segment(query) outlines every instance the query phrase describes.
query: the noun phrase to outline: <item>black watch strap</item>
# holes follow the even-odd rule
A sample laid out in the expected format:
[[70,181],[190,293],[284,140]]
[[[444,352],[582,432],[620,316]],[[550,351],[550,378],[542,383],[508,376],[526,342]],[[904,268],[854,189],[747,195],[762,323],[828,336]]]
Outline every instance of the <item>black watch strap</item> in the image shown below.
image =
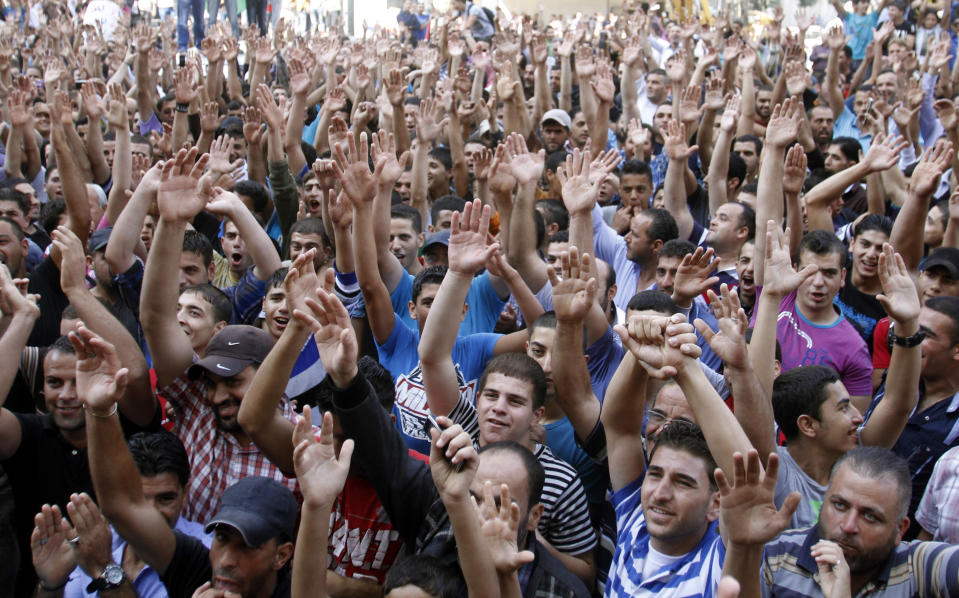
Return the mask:
[[913,348],[921,344],[927,335],[925,330],[919,329],[915,334],[905,337],[893,334],[892,339],[894,344],[905,348]]
[[107,565],[102,574],[98,577],[92,580],[86,587],[86,593],[92,593],[117,588],[123,583],[125,576],[122,567],[114,563]]

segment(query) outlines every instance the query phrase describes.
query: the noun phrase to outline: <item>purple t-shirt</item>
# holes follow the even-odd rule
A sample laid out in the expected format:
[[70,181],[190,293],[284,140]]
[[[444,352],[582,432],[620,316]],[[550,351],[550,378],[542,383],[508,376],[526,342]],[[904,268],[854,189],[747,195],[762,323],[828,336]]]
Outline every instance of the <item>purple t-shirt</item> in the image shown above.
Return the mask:
[[853,396],[872,396],[872,364],[866,344],[853,326],[841,314],[833,324],[825,326],[813,324],[801,315],[796,304],[797,294],[794,290],[781,301],[777,324],[777,337],[782,350],[782,370],[786,371],[795,367],[813,365],[828,365],[836,369],[846,390]]

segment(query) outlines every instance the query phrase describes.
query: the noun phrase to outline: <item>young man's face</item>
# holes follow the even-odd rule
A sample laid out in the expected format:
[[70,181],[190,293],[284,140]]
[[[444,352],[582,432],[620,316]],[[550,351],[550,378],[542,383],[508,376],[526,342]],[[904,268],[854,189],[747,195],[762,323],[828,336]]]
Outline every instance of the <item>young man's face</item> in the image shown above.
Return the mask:
[[825,107],[817,106],[811,110],[809,117],[810,121],[810,125],[815,142],[820,145],[828,144],[832,140],[833,136],[835,120],[830,109]]
[[218,429],[224,432],[233,433],[243,432],[238,422],[238,414],[241,402],[251,384],[256,372],[254,365],[250,365],[233,376],[225,377],[209,372],[204,372],[205,379],[207,384],[207,396],[215,417]]
[[390,250],[393,254],[400,262],[404,268],[408,270],[416,264],[418,259],[417,255],[419,246],[422,244],[424,237],[423,233],[417,234],[411,221],[405,218],[391,218],[390,225]]
[[108,166],[112,169],[115,154],[116,146],[116,141],[106,140],[103,143],[103,154]]
[[174,527],[182,511],[186,495],[185,490],[174,473],[168,471],[152,476],[141,476],[141,483],[144,497],[147,502],[152,502],[154,506],[162,515],[170,527]]
[[281,283],[269,288],[262,301],[262,306],[264,313],[264,320],[263,324],[265,331],[270,334],[274,341],[279,339],[289,322],[291,312],[288,307],[285,287]]
[[932,266],[934,267],[924,269],[920,272],[918,286],[921,300],[924,304],[929,299],[941,295],[959,297],[959,281],[953,278],[945,267],[941,266]]
[[110,270],[109,265],[105,257],[105,249],[96,251],[91,255],[87,257],[88,263],[94,272],[96,282],[97,286],[103,289],[111,290],[115,288]]
[[641,487],[641,499],[652,547],[663,553],[676,556],[684,554],[694,549],[704,535],[709,525],[719,517],[719,494],[711,487],[704,460],[688,452],[669,447],[659,447],[653,454]]
[[322,219],[322,199],[323,191],[317,179],[314,176],[304,183],[304,191],[303,198],[304,204],[310,216],[316,218]]
[[756,145],[751,141],[736,141],[733,146],[733,151],[739,155],[743,159],[746,164],[747,170],[747,175],[751,175],[755,173],[758,166],[759,156],[756,150]]
[[53,350],[48,352],[43,361],[43,392],[46,410],[51,416],[57,428],[67,431],[74,431],[82,429],[85,425],[85,417],[82,404],[77,394],[76,387],[76,358],[74,354],[57,350]]
[[832,144],[828,146],[824,160],[825,169],[828,173],[833,174],[837,173],[853,165],[855,161],[846,158],[845,154],[840,150],[839,144]]
[[415,130],[418,119],[418,106],[411,104],[404,104],[404,121],[408,129],[411,134],[415,133]]
[[209,557],[213,575],[213,589],[232,592],[243,597],[259,596],[263,588],[276,573],[285,565],[292,553],[292,543],[278,545],[276,540],[272,539],[257,547],[248,546],[239,531],[230,526],[221,524],[216,527],[209,552]]
[[739,287],[742,293],[751,295],[755,295],[754,270],[754,258],[755,246],[752,241],[747,241],[740,249],[739,257],[736,267],[738,277],[740,282]]
[[39,217],[41,205],[36,191],[30,183],[18,183],[13,189],[28,197],[30,201],[30,207],[25,219],[29,222],[36,221]]
[[653,119],[653,124],[656,129],[662,132],[666,131],[669,122],[672,117],[672,106],[668,104],[661,104],[655,111]]
[[543,142],[547,154],[563,149],[564,145],[569,137],[569,131],[562,125],[553,121],[548,121],[541,126]]
[[204,264],[203,257],[198,254],[185,251],[181,253],[180,264],[179,285],[180,292],[188,286],[208,283],[212,275],[212,263],[208,266]]
[[315,248],[314,267],[318,274],[328,258],[328,252],[324,246],[320,234],[295,232],[290,235],[290,257],[291,261],[295,261],[300,254]]
[[406,170],[400,176],[394,185],[394,189],[402,199],[404,203],[409,203],[411,199],[411,192],[412,170]]
[[836,542],[842,548],[845,559],[853,575],[871,572],[879,568],[902,538],[909,525],[908,518],[900,518],[899,494],[891,477],[871,478],[860,474],[844,463],[840,465],[832,476],[821,508],[818,525],[818,530],[820,538]]
[[576,112],[572,121],[572,127],[570,133],[570,139],[573,146],[582,149],[589,138],[589,127],[585,115],[582,111]]
[[416,321],[421,332],[434,300],[440,286],[439,284],[424,284],[415,302],[411,301],[408,304],[410,315]]
[[928,212],[924,227],[924,236],[923,241],[925,245],[936,247],[942,244],[943,237],[945,230],[945,226],[943,222],[943,218],[944,214],[939,206],[933,206]]
[[850,400],[849,395],[842,383],[837,381],[827,384],[825,389],[826,398],[819,408],[819,414],[815,425],[817,426],[816,441],[822,448],[837,455],[841,455],[859,446],[859,429],[863,421],[862,415]]
[[543,511],[542,503],[529,508],[530,492],[528,474],[522,461],[515,455],[505,451],[495,450],[479,455],[479,465],[470,488],[470,492],[482,507],[485,500],[484,486],[488,481],[492,486],[494,501],[499,502],[501,484],[507,484],[510,502],[517,505],[519,512],[519,523],[517,533],[517,546],[526,547],[528,534],[535,531]]
[[552,265],[559,264],[561,259],[562,253],[568,251],[569,246],[569,242],[550,242],[547,246],[547,253],[546,260],[548,264]]
[[650,204],[650,198],[653,192],[653,186],[652,181],[648,175],[644,174],[627,173],[621,176],[620,185],[620,196],[623,207],[631,207],[643,210],[648,208]]
[[895,103],[898,94],[899,82],[896,73],[889,72],[887,73],[882,73],[877,77],[875,86],[877,90],[888,103]]
[[842,256],[838,253],[831,252],[820,256],[805,249],[800,255],[798,271],[811,263],[819,266],[818,271],[800,284],[797,290],[797,302],[800,308],[808,314],[821,312],[827,309],[832,309],[832,304],[835,297],[844,284],[845,270],[842,266]]
[[678,256],[665,256],[661,255],[658,257],[655,278],[657,289],[671,295],[673,290],[675,277],[683,258]]
[[652,219],[642,213],[632,217],[625,239],[627,247],[627,259],[637,262],[644,262],[652,257],[654,253],[653,240],[649,238],[648,231]]
[[226,221],[224,225],[223,235],[221,239],[221,248],[228,261],[230,269],[236,274],[243,274],[252,264],[252,260],[246,247],[244,241],[240,236],[236,225],[231,221]]
[[923,306],[920,312],[919,322],[920,326],[926,333],[926,338],[921,342],[922,375],[926,378],[940,378],[956,368],[956,356],[959,351],[959,345],[954,344],[953,339],[956,332],[951,318],[947,315],[932,309],[927,306]]
[[864,278],[873,278],[878,276],[878,266],[879,256],[882,251],[882,244],[888,242],[889,238],[884,232],[877,230],[869,230],[860,233],[853,241],[852,247],[853,267],[853,273]]
[[538,326],[532,332],[526,346],[526,351],[527,355],[537,362],[543,370],[547,383],[547,400],[553,398],[555,394],[552,377],[552,367],[551,363],[552,355],[552,351],[555,343],[556,329],[545,326]]
[[666,81],[664,76],[660,74],[649,74],[646,78],[646,93],[650,101],[657,104],[663,102],[666,98],[667,92]]
[[0,262],[6,265],[12,276],[18,276],[25,257],[28,251],[28,245],[25,238],[21,241],[14,233],[14,229],[9,223],[0,221]]
[[177,322],[190,341],[192,347],[197,354],[202,355],[205,351],[207,345],[214,334],[228,323],[224,322],[214,322],[213,307],[202,295],[192,292],[185,292],[180,294],[177,303]]
[[50,173],[45,185],[45,190],[49,198],[54,199],[63,199],[62,186],[58,169]]
[[656,395],[654,404],[648,409],[644,434],[647,441],[647,446],[651,451],[655,444],[656,440],[661,430],[668,422],[680,420],[695,424],[697,423],[696,417],[683,392],[677,384],[666,384]]
[[443,163],[431,157],[428,162],[427,167],[427,181],[429,190],[436,196],[445,195],[449,193],[450,187],[450,174]]
[[743,228],[739,223],[743,213],[743,206],[733,203],[725,203],[717,210],[716,214],[710,222],[707,237],[707,241],[717,252],[726,250],[741,243],[740,235]]
[[229,160],[232,162],[240,159],[245,160],[248,154],[248,148],[247,143],[244,137],[241,135],[236,137],[230,137],[230,151]]
[[500,373],[491,373],[486,377],[484,386],[476,397],[476,405],[481,445],[502,441],[511,441],[523,444],[528,442],[532,425],[539,422],[544,411],[542,407],[533,409],[533,383],[506,376]]
[[771,116],[772,108],[772,91],[768,90],[759,90],[756,94],[756,115],[763,119],[767,119]]
[[0,217],[6,217],[15,222],[24,230],[26,230],[28,223],[22,211],[18,202],[11,199],[12,200],[0,200]]

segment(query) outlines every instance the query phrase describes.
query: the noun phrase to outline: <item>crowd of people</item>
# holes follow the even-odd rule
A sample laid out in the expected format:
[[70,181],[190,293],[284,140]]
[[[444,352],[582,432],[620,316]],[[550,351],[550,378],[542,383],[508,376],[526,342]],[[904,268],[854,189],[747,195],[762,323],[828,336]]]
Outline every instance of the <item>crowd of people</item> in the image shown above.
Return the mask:
[[625,3],[606,16],[510,15],[461,0],[441,13],[407,1],[392,28],[368,27],[361,39],[344,34],[340,15],[315,16],[304,32],[249,1],[246,28],[232,0],[218,22],[218,1],[184,0],[154,13],[108,0],[6,6],[0,30],[0,534],[0,594],[16,596],[329,597],[848,596],[959,596],[959,109],[954,6],[941,0],[833,0],[836,17],[773,10],[750,24],[682,6]]

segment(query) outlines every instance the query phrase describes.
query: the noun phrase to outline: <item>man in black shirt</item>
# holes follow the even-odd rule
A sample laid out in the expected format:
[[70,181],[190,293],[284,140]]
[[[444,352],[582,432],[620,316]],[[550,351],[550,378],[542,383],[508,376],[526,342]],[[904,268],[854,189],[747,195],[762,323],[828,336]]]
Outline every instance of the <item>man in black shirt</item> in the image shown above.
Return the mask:
[[868,215],[860,220],[855,226],[850,243],[852,259],[851,267],[846,269],[847,275],[843,286],[833,301],[862,336],[872,353],[872,337],[877,322],[887,314],[875,296],[882,290],[878,274],[878,259],[884,243],[888,242],[892,227],[891,221],[883,215]]

